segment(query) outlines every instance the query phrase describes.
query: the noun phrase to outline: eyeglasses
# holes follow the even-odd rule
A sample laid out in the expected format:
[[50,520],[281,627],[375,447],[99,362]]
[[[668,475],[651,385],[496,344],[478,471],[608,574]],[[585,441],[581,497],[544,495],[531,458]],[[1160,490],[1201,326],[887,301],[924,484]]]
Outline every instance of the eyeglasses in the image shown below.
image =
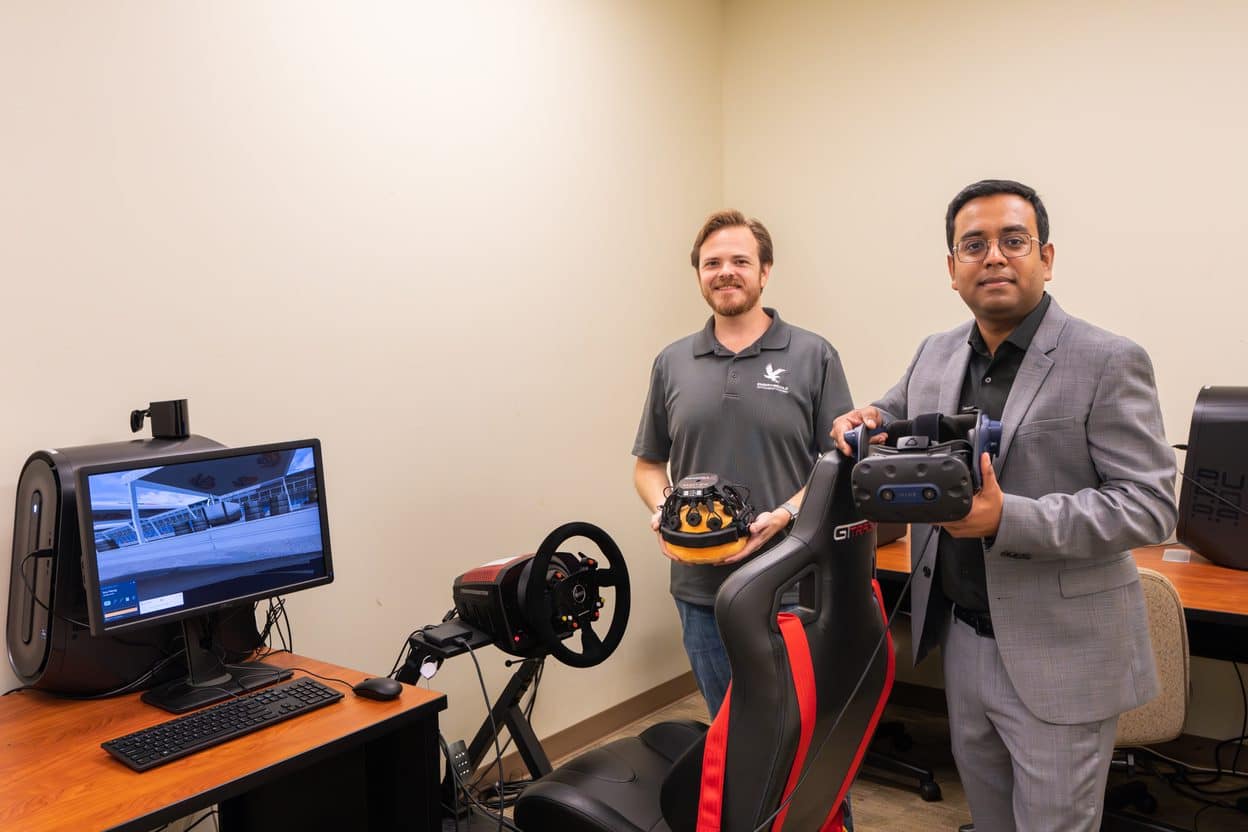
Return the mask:
[[1017,258],[1025,256],[1031,253],[1033,240],[1039,242],[1038,238],[1019,233],[1015,233],[992,239],[978,238],[965,239],[956,244],[954,252],[959,261],[965,263],[976,263],[981,262],[987,257],[992,243],[996,242],[1002,255],[1007,258]]

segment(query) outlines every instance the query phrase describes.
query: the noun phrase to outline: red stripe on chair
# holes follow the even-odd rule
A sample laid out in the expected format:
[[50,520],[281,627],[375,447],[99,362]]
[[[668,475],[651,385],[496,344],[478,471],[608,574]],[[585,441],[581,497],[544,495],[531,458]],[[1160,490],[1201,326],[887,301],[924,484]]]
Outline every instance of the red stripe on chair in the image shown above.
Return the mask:
[[[781,803],[789,799],[799,780],[811,742],[817,716],[817,694],[812,660],[803,624],[793,613],[780,613],[776,618],[786,647],[799,709],[801,734]],[[720,710],[708,731],[704,748],[698,816],[696,832],[720,832],[721,828],[731,687],[730,683]],[[835,808],[820,828],[820,832],[843,832],[843,802],[853,779],[859,769],[893,686],[895,671],[895,658],[891,633],[885,630],[885,644],[887,648],[886,679],[868,726],[834,804]],[[878,581],[872,580],[872,587],[886,627],[887,615]],[[772,827],[772,832],[781,832],[790,807],[784,805]]]
[[721,825],[728,726],[732,687],[730,682],[720,709],[706,735],[701,776],[700,794],[696,832],[720,832]]
[[817,714],[816,686],[812,661],[803,623],[797,616],[790,613],[780,613],[777,618],[787,651],[799,710],[801,730],[799,743],[781,801],[782,807],[772,827],[772,832],[781,832],[790,807],[784,803],[792,793],[801,775],[812,738]]
[[[885,646],[887,650],[886,676],[883,688],[874,710],[867,729],[857,750],[846,778],[836,800],[837,811],[835,818],[829,818],[819,832],[840,832],[843,828],[843,820],[839,815],[850,785],[861,765],[882,715],[893,686],[895,674],[895,656],[891,631],[885,630]],[[878,581],[873,579],[872,586],[885,627],[888,627],[888,616]]]

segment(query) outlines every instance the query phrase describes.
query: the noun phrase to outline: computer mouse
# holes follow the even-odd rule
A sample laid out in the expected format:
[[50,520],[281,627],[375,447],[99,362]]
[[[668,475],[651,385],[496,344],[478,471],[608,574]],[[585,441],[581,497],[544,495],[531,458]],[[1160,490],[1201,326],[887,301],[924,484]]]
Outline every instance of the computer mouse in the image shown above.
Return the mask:
[[399,697],[403,687],[402,683],[387,677],[373,677],[365,679],[354,686],[353,691],[358,695],[366,698],[378,700],[391,700]]

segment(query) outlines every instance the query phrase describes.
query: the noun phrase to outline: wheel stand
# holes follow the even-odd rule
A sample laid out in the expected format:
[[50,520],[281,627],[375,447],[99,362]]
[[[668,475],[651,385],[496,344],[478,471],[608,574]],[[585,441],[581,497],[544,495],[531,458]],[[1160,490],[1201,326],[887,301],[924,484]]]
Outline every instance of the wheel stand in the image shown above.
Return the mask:
[[[552,771],[552,766],[521,707],[521,700],[528,690],[542,665],[542,659],[530,658],[522,660],[509,682],[493,705],[490,716],[485,719],[468,747],[469,770],[475,771],[491,750],[494,742],[494,725],[501,732],[505,726],[532,778],[536,779]],[[449,770],[443,782],[443,789],[447,796],[453,796],[447,789],[453,789],[453,775]]]
[[[461,770],[475,772],[494,745],[496,727],[499,734],[506,728],[531,777],[536,779],[552,771],[552,766],[521,706],[521,701],[531,686],[544,661],[544,657],[523,659],[477,731],[467,749],[467,763]],[[401,683],[414,684],[420,680],[420,663],[426,658],[446,659],[469,651],[462,639],[438,644],[424,638],[426,632],[420,632],[412,637],[407,661],[395,676]],[[456,778],[453,761],[448,760],[441,788],[443,808],[456,806]],[[470,640],[474,648],[491,643],[491,638],[479,631],[474,631]],[[460,817],[466,816],[470,810],[469,804],[460,807]]]

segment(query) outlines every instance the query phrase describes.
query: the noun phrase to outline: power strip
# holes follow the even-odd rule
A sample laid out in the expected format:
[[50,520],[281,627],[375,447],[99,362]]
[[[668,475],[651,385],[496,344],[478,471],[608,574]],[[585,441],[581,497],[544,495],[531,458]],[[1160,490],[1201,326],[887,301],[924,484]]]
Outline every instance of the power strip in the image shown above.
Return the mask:
[[472,773],[471,762],[465,742],[461,740],[457,740],[448,747],[451,766],[460,782],[465,781]]

